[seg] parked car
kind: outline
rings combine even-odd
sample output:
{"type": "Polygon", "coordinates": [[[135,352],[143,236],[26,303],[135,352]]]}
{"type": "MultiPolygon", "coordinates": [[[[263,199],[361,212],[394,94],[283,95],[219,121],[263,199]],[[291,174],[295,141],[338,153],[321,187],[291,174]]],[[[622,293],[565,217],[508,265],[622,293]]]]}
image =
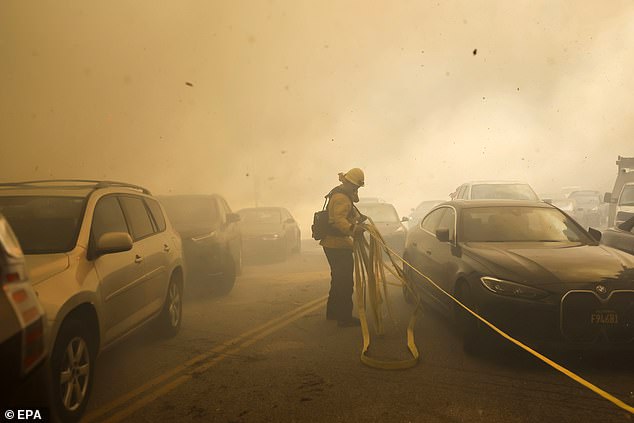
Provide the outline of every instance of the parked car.
{"type": "Polygon", "coordinates": [[[449,196],[454,200],[461,199],[470,200],[493,199],[528,200],[539,201],[539,198],[529,184],[523,182],[513,181],[480,181],[476,182],[469,182],[461,185],[449,196]]]}
{"type": "MultiPolygon", "coordinates": [[[[444,290],[509,334],[523,341],[548,345],[570,345],[589,347],[599,345],[634,347],[634,257],[612,248],[597,244],[597,240],[561,211],[545,202],[519,201],[459,201],[445,202],[430,212],[418,227],[409,232],[404,258],[421,272],[433,280],[444,290]]],[[[454,318],[462,334],[466,351],[478,351],[486,342],[488,329],[409,267],[404,265],[406,278],[426,302],[454,318]]]]}
{"type": "Polygon", "coordinates": [[[608,246],[615,248],[634,255],[634,215],[626,221],[620,224],[619,226],[603,231],[601,238],[601,243],[608,246]]]}
{"type": "Polygon", "coordinates": [[[607,227],[608,219],[608,205],[604,203],[600,191],[584,190],[572,191],[568,196],[569,199],[574,200],[575,204],[572,215],[584,228],[593,227],[607,227]]]}
{"type": "Polygon", "coordinates": [[[46,356],[45,339],[45,316],[44,311],[28,279],[24,256],[18,241],[5,218],[0,214],[0,287],[0,315],[2,316],[0,328],[0,372],[2,379],[0,386],[0,403],[13,407],[48,407],[47,392],[47,381],[44,362],[46,356]]]}
{"type": "Polygon", "coordinates": [[[250,256],[266,254],[272,252],[278,256],[284,258],[289,254],[295,252],[300,252],[301,246],[301,231],[296,221],[288,210],[282,207],[259,207],[257,208],[245,208],[238,211],[241,219],[241,224],[244,254],[250,256]]]}
{"type": "Polygon", "coordinates": [[[388,203],[369,203],[359,202],[356,206],[362,214],[370,217],[383,237],[387,245],[399,255],[403,252],[407,235],[407,230],[403,223],[407,221],[407,218],[399,219],[398,213],[393,205],[388,203]]]}
{"type": "Polygon", "coordinates": [[[421,201],[416,208],[411,210],[411,213],[409,217],[408,226],[409,229],[419,224],[424,216],[433,208],[445,200],[428,200],[426,201],[421,201]]]}
{"type": "Polygon", "coordinates": [[[186,264],[189,273],[193,281],[207,285],[213,291],[219,294],[227,294],[233,289],[237,276],[242,272],[242,238],[239,224],[240,216],[232,212],[226,200],[221,195],[183,195],[161,196],[160,200],[164,206],[169,217],[182,239],[186,264]]]}
{"type": "Polygon", "coordinates": [[[182,294],[185,283],[180,239],[166,218],[160,205],[147,189],[129,184],[101,181],[50,180],[0,184],[0,211],[10,223],[24,250],[32,284],[46,313],[52,385],[51,407],[61,421],[78,421],[86,407],[94,381],[94,369],[98,353],[151,320],[166,336],[174,336],[181,326],[182,294]]]}

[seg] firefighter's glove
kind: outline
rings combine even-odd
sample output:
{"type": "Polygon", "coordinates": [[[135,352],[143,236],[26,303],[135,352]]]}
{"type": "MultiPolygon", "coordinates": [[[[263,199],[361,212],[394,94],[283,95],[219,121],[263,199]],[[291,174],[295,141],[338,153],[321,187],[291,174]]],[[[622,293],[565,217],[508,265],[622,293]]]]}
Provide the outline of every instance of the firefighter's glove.
{"type": "Polygon", "coordinates": [[[358,224],[354,226],[353,233],[353,237],[357,238],[358,237],[362,237],[365,230],[365,225],[361,224],[358,224]]]}

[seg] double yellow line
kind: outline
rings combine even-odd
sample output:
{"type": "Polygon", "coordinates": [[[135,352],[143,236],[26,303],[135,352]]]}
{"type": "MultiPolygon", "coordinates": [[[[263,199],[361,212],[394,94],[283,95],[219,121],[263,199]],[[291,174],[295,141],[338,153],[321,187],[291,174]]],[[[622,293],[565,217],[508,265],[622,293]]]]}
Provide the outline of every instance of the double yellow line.
{"type": "Polygon", "coordinates": [[[83,420],[85,422],[94,422],[99,421],[112,423],[121,421],[160,397],[170,392],[184,383],[192,379],[194,375],[205,371],[219,363],[227,357],[232,356],[265,337],[287,326],[291,323],[308,314],[322,308],[328,296],[323,296],[299,307],[281,316],[241,334],[234,338],[218,345],[212,349],[199,355],[151,380],[106,405],[86,414],[83,420]]]}

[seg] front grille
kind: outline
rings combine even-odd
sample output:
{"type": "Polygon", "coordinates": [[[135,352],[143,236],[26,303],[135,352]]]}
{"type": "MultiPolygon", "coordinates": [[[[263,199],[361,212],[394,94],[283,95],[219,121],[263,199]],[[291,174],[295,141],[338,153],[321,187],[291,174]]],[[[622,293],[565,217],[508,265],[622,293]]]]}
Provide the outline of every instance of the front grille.
{"type": "Polygon", "coordinates": [[[634,291],[614,291],[606,298],[602,298],[592,291],[570,291],[562,298],[561,307],[561,331],[564,337],[570,341],[586,343],[605,341],[612,343],[628,343],[634,341],[634,291]]]}

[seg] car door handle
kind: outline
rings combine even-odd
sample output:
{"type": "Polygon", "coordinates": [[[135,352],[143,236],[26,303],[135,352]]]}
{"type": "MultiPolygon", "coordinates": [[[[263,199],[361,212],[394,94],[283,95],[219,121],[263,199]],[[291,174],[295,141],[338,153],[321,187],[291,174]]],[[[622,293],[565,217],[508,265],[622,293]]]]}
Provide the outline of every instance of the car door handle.
{"type": "Polygon", "coordinates": [[[170,250],[170,249],[169,245],[165,244],[164,245],[164,250],[165,252],[169,252],[170,250]]]}
{"type": "Polygon", "coordinates": [[[134,262],[138,264],[142,262],[143,261],[143,257],[142,257],[138,255],[136,255],[135,258],[134,262]]]}

